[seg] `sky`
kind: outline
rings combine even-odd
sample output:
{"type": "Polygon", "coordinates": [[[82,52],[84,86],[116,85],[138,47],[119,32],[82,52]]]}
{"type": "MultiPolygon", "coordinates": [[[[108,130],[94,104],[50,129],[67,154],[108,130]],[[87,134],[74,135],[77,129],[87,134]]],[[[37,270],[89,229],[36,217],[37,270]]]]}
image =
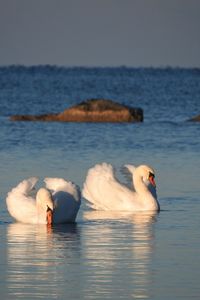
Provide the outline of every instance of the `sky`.
{"type": "Polygon", "coordinates": [[[200,0],[0,0],[0,65],[10,65],[14,64],[29,65],[47,65],[45,64],[64,66],[100,66],[163,67],[167,66],[178,67],[200,67],[200,0]]]}

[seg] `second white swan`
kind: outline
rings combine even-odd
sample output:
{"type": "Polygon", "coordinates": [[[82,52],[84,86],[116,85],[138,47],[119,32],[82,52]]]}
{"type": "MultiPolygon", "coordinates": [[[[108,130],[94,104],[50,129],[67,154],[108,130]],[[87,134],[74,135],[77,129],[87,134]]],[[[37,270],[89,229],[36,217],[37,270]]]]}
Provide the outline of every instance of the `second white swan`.
{"type": "Polygon", "coordinates": [[[160,207],[157,199],[155,179],[155,171],[150,167],[146,165],[141,165],[137,168],[132,165],[126,165],[124,166],[131,176],[132,178],[132,189],[118,181],[114,173],[112,165],[105,163],[100,164],[96,164],[93,168],[89,169],[83,188],[82,194],[84,198],[88,201],[90,207],[97,210],[127,211],[159,211],[160,207]]]}

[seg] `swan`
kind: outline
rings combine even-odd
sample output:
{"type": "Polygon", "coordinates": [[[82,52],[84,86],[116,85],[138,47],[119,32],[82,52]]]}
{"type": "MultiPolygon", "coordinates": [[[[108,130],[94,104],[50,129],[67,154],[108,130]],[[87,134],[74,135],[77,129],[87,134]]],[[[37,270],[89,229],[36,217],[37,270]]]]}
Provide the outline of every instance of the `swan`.
{"type": "Polygon", "coordinates": [[[46,186],[41,188],[37,191],[35,196],[34,190],[38,179],[37,177],[32,177],[22,181],[8,193],[6,200],[7,208],[10,214],[16,221],[24,223],[35,224],[48,224],[55,223],[53,224],[63,223],[74,222],[76,218],[81,202],[81,196],[79,187],[73,183],[65,180],[61,178],[45,178],[44,181],[46,186]]]}
{"type": "Polygon", "coordinates": [[[129,176],[131,175],[132,183],[132,188],[129,188],[125,185],[119,182],[115,176],[114,169],[111,164],[105,163],[95,165],[95,166],[90,169],[87,174],[86,179],[83,185],[82,196],[88,201],[88,205],[92,208],[96,210],[125,211],[159,211],[160,207],[157,199],[155,179],[155,171],[150,167],[146,165],[142,165],[135,167],[130,164],[124,166],[124,169],[129,176]]]}

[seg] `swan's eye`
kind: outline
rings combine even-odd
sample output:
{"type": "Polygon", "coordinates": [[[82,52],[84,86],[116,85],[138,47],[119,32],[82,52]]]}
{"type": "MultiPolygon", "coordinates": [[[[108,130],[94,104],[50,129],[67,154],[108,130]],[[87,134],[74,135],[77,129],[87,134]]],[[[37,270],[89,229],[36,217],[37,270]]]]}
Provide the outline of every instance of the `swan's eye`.
{"type": "Polygon", "coordinates": [[[149,172],[149,179],[151,177],[155,178],[155,175],[151,172],[149,172]]]}

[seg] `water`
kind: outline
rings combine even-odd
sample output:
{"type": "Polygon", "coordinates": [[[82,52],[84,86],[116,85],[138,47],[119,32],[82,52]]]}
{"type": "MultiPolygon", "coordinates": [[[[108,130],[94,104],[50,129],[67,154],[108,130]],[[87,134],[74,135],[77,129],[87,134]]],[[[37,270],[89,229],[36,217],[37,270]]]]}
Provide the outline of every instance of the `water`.
{"type": "Polygon", "coordinates": [[[0,138],[0,244],[0,289],[2,299],[149,299],[199,299],[200,289],[199,285],[200,269],[199,257],[200,239],[200,195],[199,175],[200,165],[199,153],[200,145],[199,132],[200,128],[198,123],[191,123],[185,121],[199,113],[200,82],[200,69],[89,68],[23,67],[0,67],[0,121],[1,125],[0,138]],[[15,223],[8,214],[5,203],[6,193],[20,181],[31,176],[40,176],[39,187],[45,176],[62,177],[72,180],[82,187],[88,168],[101,161],[111,162],[117,169],[117,177],[124,180],[119,170],[122,165],[128,163],[138,164],[147,163],[156,168],[156,179],[161,212],[155,215],[88,211],[84,199],[75,225],[53,226],[51,230],[43,226],[34,226],[15,223]],[[144,109],[144,122],[139,124],[55,123],[11,122],[8,117],[13,114],[40,114],[48,112],[59,112],[86,99],[99,97],[106,98],[144,109]]]}

